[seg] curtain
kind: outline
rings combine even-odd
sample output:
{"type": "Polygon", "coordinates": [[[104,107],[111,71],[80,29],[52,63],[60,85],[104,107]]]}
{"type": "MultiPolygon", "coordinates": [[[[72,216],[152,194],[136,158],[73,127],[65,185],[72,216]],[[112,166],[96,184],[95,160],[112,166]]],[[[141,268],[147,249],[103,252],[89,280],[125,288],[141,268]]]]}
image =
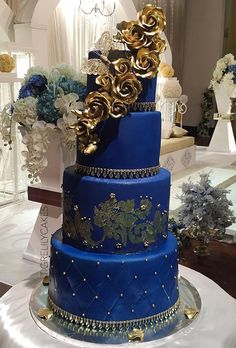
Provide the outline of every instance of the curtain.
{"type": "Polygon", "coordinates": [[[39,0],[5,0],[5,1],[7,4],[12,10],[15,15],[14,23],[29,23],[31,20],[32,15],[35,7],[38,1],[39,0]]]}
{"type": "Polygon", "coordinates": [[[175,76],[182,82],[183,69],[184,47],[185,18],[186,6],[186,0],[152,0],[154,1],[146,0],[133,0],[137,10],[141,10],[146,4],[151,3],[155,4],[163,9],[166,16],[167,26],[166,24],[165,34],[169,42],[172,53],[173,64],[172,64],[175,70],[175,76]]]}
{"type": "Polygon", "coordinates": [[[114,15],[106,17],[93,11],[91,15],[84,14],[79,7],[79,1],[75,0],[70,0],[70,6],[68,6],[68,0],[61,0],[50,19],[49,26],[49,67],[59,63],[66,63],[71,65],[78,71],[80,71],[82,61],[84,57],[88,55],[88,52],[104,31],[108,31],[113,32],[115,28],[115,20],[114,15]]]}

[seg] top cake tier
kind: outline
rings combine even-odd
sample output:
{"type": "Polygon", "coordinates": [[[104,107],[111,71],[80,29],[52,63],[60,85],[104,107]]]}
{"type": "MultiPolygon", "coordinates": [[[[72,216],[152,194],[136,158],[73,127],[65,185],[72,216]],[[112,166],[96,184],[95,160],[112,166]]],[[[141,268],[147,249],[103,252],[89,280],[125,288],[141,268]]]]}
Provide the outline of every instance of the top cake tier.
{"type": "Polygon", "coordinates": [[[137,170],[137,172],[150,172],[150,176],[156,170],[159,164],[161,133],[161,116],[160,112],[130,112],[124,117],[119,119],[111,118],[101,123],[98,127],[98,135],[100,139],[97,151],[93,154],[87,155],[81,153],[78,148],[77,155],[77,162],[79,170],[82,172],[87,170],[87,174],[90,174],[91,167],[99,171],[99,168],[126,170],[137,170]]]}
{"type": "MultiPolygon", "coordinates": [[[[145,108],[145,103],[147,108],[150,107],[154,108],[152,107],[155,103],[156,91],[156,85],[157,79],[158,78],[155,77],[151,78],[138,78],[142,86],[142,90],[133,106],[145,108]],[[143,102],[143,105],[139,104],[143,102]]],[[[99,86],[96,82],[96,80],[97,76],[92,74],[87,76],[87,94],[93,91],[97,91],[101,86],[99,86]]],[[[109,53],[108,58],[110,61],[114,61],[120,58],[126,58],[128,54],[129,56],[131,52],[125,51],[115,50],[111,50],[109,53]]],[[[98,51],[90,51],[89,54],[88,59],[98,59],[100,56],[100,52],[98,51]]]]}

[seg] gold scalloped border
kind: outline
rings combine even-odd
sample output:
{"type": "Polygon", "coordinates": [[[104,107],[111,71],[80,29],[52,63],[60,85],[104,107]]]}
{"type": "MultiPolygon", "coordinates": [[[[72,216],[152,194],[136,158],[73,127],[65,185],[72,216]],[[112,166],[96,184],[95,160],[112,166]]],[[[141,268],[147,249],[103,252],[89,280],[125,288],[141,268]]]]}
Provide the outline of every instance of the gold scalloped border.
{"type": "Polygon", "coordinates": [[[77,173],[91,176],[114,179],[123,179],[142,178],[146,177],[153,176],[159,173],[160,169],[160,165],[154,166],[155,167],[150,167],[138,169],[115,169],[103,168],[86,166],[78,163],[76,163],[76,167],[75,170],[77,173]]]}
{"type": "Polygon", "coordinates": [[[168,323],[169,320],[172,319],[180,307],[180,299],[179,297],[175,304],[168,309],[155,315],[138,319],[122,321],[106,321],[96,320],[78,316],[70,313],[64,310],[55,304],[52,300],[48,294],[48,304],[56,315],[58,315],[66,320],[70,321],[70,322],[78,324],[86,328],[90,328],[94,330],[117,331],[122,331],[125,329],[131,329],[139,327],[147,327],[155,325],[157,328],[160,324],[163,328],[163,323],[168,323]]]}

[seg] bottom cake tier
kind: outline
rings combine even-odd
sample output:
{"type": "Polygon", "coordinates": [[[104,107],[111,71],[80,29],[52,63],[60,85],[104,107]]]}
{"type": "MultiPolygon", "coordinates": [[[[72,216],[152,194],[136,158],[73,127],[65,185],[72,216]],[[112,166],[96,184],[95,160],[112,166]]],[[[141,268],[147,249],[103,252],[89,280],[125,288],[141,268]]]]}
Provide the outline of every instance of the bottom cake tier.
{"type": "Polygon", "coordinates": [[[83,251],[62,242],[62,231],[60,230],[53,235],[52,240],[49,293],[49,304],[56,313],[73,322],[78,322],[92,327],[96,326],[102,328],[111,326],[113,330],[116,325],[120,328],[123,324],[135,326],[160,321],[165,321],[173,316],[179,306],[178,273],[177,256],[178,258],[177,243],[175,238],[170,232],[164,244],[150,251],[126,254],[102,254],[83,251]]]}

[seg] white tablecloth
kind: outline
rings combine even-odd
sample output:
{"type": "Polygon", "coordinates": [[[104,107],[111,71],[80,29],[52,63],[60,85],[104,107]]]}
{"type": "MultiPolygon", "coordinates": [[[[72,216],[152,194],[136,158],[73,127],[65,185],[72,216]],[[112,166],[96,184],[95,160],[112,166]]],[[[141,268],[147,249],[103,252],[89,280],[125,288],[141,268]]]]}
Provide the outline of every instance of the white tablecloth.
{"type": "MultiPolygon", "coordinates": [[[[185,267],[180,266],[180,274],[187,279],[196,287],[200,294],[202,302],[202,308],[200,314],[197,319],[184,329],[166,338],[151,342],[139,343],[129,343],[121,345],[119,347],[152,348],[156,347],[175,348],[236,348],[236,300],[229,295],[215,283],[208,278],[197,272],[185,267]]],[[[32,319],[29,310],[29,300],[33,289],[35,285],[35,279],[31,278],[16,285],[3,296],[0,301],[0,348],[62,348],[76,346],[80,348],[86,348],[117,347],[113,345],[101,345],[78,341],[73,344],[60,341],[50,336],[39,328],[32,319]]]]}

